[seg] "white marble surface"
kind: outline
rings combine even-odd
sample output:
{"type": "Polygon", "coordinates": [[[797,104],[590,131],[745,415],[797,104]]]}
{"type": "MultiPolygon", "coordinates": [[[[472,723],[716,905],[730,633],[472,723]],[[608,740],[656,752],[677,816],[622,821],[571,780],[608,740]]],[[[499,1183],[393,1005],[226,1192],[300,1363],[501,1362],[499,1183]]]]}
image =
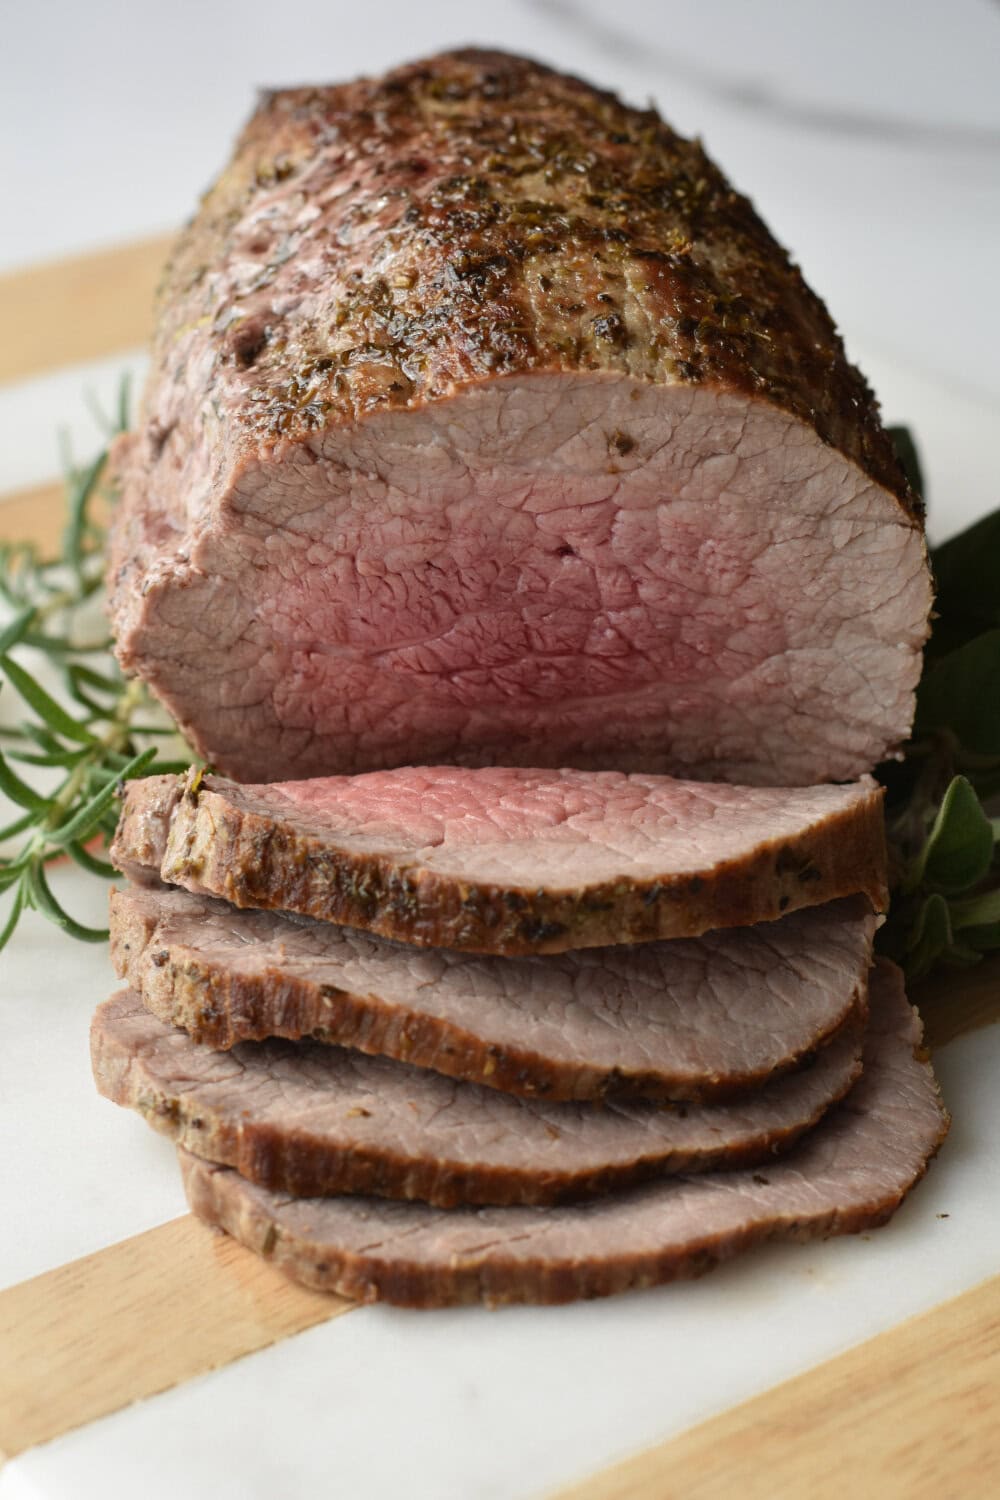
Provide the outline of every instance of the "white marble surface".
{"type": "MultiPolygon", "coordinates": [[[[1000,1232],[1000,1091],[1000,1026],[954,1042],[937,1055],[939,1076],[956,1124],[926,1180],[887,1228],[869,1235],[804,1247],[771,1247],[726,1267],[700,1282],[568,1308],[412,1313],[384,1307],[359,1310],[21,1456],[0,1473],[0,1500],[102,1500],[140,1493],[144,1500],[266,1500],[331,1493],[373,1500],[526,1500],[688,1426],[996,1273],[1000,1232]]],[[[0,1160],[16,1142],[17,1173],[4,1184],[5,1212],[18,1232],[3,1237],[3,1278],[14,1280],[172,1216],[182,1208],[171,1149],[141,1122],[94,1097],[87,1078],[86,1031],[90,1008],[109,983],[104,954],[55,944],[34,924],[6,962],[10,983],[0,1029],[0,1087],[7,1135],[0,1139],[0,1160]]]]}
{"type": "Polygon", "coordinates": [[[676,128],[698,135],[793,250],[843,326],[848,342],[880,348],[957,388],[1000,396],[1000,365],[995,267],[1000,247],[1000,11],[990,0],[795,0],[503,0],[483,8],[457,0],[380,0],[377,8],[328,0],[172,0],[169,7],[142,0],[51,0],[6,7],[0,56],[0,128],[5,182],[0,268],[175,225],[222,162],[259,85],[325,80],[372,70],[445,46],[473,41],[526,51],[614,86],[637,103],[653,97],[676,128]]]}
{"type": "MultiPolygon", "coordinates": [[[[155,231],[179,221],[222,158],[258,84],[343,76],[470,39],[526,50],[615,86],[639,102],[653,95],[672,124],[698,134],[794,252],[844,328],[850,348],[878,389],[889,418],[914,423],[929,472],[933,529],[939,537],[1000,502],[995,456],[1000,388],[996,263],[1000,242],[1000,8],[983,0],[841,0],[782,0],[499,4],[480,11],[444,0],[370,7],[292,0],[280,7],[247,0],[50,4],[7,8],[0,54],[0,129],[5,177],[0,269],[155,231]]],[[[337,1493],[359,1500],[399,1496],[495,1500],[534,1495],[692,1423],[996,1271],[1000,1221],[999,1027],[946,1048],[940,1066],[957,1127],[927,1182],[891,1226],[869,1239],[761,1253],[700,1283],[578,1308],[413,1315],[382,1308],[362,1310],[21,1457],[0,1473],[0,1500],[143,1496],[218,1500],[337,1493]]],[[[72,945],[33,918],[0,960],[0,1285],[9,1284],[173,1216],[184,1209],[170,1148],[141,1124],[94,1096],[85,1042],[90,1011],[112,982],[105,953],[72,945]]],[[[71,422],[83,453],[89,440],[83,389],[112,390],[123,359],[0,388],[0,493],[54,472],[54,420],[71,422]]],[[[77,901],[101,902],[76,872],[66,872],[77,901]]]]}

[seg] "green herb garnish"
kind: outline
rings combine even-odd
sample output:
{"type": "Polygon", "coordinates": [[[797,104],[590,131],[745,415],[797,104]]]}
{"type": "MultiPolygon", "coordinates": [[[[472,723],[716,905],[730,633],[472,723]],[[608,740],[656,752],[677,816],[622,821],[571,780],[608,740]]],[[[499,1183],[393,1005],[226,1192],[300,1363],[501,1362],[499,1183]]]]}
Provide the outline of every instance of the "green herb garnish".
{"type": "MultiPolygon", "coordinates": [[[[105,564],[106,530],[95,514],[97,503],[110,498],[101,487],[107,464],[107,447],[86,468],[67,467],[67,522],[59,557],[45,561],[31,543],[0,544],[0,596],[14,615],[0,632],[0,686],[4,710],[15,695],[29,712],[15,725],[0,725],[0,790],[22,813],[0,830],[0,844],[15,851],[0,857],[0,892],[10,893],[10,905],[0,933],[0,949],[9,941],[25,908],[37,910],[72,936],[95,943],[107,939],[107,931],[83,926],[64,909],[53,893],[46,872],[53,862],[69,857],[92,874],[109,879],[116,873],[103,857],[117,824],[116,791],[123,781],[142,774],[186,768],[190,760],[161,759],[157,745],[176,734],[139,681],[124,679],[112,656],[99,605],[105,564]]],[[[127,426],[127,391],[124,386],[115,423],[108,424],[110,438],[127,426]]]]}
{"type": "MultiPolygon", "coordinates": [[[[0,949],[8,942],[24,909],[33,907],[77,939],[104,941],[108,932],[82,926],[57,903],[46,877],[47,866],[67,855],[96,876],[110,879],[115,872],[102,856],[115,830],[117,788],[131,776],[187,769],[192,757],[161,759],[158,745],[177,732],[138,681],[125,679],[114,662],[107,637],[94,635],[105,564],[106,532],[94,512],[106,469],[107,449],[84,468],[67,470],[67,526],[59,557],[43,562],[31,544],[0,545],[0,594],[14,614],[0,634],[0,688],[19,697],[32,714],[14,727],[0,728],[0,789],[23,813],[0,832],[0,844],[24,836],[16,852],[0,859],[0,890],[12,896],[0,937],[0,949]],[[24,658],[38,652],[62,682],[59,699],[33,675],[24,658]],[[57,781],[45,790],[25,779],[27,766],[57,781]]],[[[877,772],[886,788],[893,907],[878,944],[916,979],[939,963],[969,966],[1000,945],[1000,818],[990,818],[984,804],[1000,792],[1000,510],[937,549],[931,556],[937,585],[936,620],[927,646],[913,735],[903,761],[887,763],[877,772]]],[[[892,433],[914,489],[922,484],[916,450],[906,428],[892,433]]],[[[113,432],[126,429],[124,393],[113,432]]]]}
{"type": "MultiPolygon", "coordinates": [[[[939,962],[969,967],[1000,944],[1000,819],[988,816],[989,801],[1000,792],[1000,514],[998,510],[931,553],[936,588],[935,617],[918,692],[913,734],[902,763],[887,763],[878,772],[887,792],[887,819],[893,899],[889,918],[879,936],[879,947],[904,965],[910,979],[920,978],[939,962]]],[[[913,440],[905,429],[892,430],[911,483],[919,489],[920,477],[913,440]]]]}

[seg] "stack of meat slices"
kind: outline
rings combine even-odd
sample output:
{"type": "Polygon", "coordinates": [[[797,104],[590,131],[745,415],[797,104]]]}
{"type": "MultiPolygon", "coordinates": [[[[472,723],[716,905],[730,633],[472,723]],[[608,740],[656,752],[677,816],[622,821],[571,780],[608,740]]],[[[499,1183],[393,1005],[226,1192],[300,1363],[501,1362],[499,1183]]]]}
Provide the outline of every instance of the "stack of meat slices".
{"type": "Polygon", "coordinates": [[[129,988],[97,1012],[93,1053],[100,1088],[177,1139],[192,1206],[311,1285],[407,1303],[568,1300],[690,1275],[761,1238],[853,1230],[884,1220],[923,1170],[946,1128],[930,1069],[914,1054],[920,1031],[893,969],[870,966],[874,923],[886,900],[881,796],[864,774],[907,740],[932,594],[919,504],[828,314],[752,209],[703,152],[654,116],[524,58],[473,50],[432,56],[381,78],[267,94],[166,267],[148,385],[135,430],[115,448],[120,485],[108,579],[118,657],[166,706],[200,756],[234,778],[153,779],[129,787],[114,856],[133,884],[113,900],[114,954],[129,988]]]}
{"type": "Polygon", "coordinates": [[[947,1128],[931,1071],[917,1053],[920,1029],[892,966],[869,967],[877,912],[885,901],[881,798],[875,784],[751,789],[638,774],[427,767],[246,787],[213,776],[159,777],[129,785],[112,857],[131,883],[112,897],[112,954],[127,987],[96,1012],[92,1056],[99,1089],[177,1140],[191,1207],[306,1283],[356,1297],[425,1306],[459,1302],[569,1301],[696,1274],[758,1240],[848,1232],[883,1222],[922,1173],[947,1128]]]}

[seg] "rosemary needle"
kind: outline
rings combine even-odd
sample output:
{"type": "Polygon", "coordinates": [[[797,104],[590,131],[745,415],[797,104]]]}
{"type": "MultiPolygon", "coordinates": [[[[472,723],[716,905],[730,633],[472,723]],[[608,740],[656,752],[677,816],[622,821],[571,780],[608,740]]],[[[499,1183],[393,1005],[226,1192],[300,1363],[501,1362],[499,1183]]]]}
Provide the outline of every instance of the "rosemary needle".
{"type": "MultiPolygon", "coordinates": [[[[0,544],[0,595],[10,614],[0,633],[0,703],[15,694],[29,714],[0,731],[0,793],[17,807],[17,815],[0,832],[0,845],[21,844],[0,860],[0,896],[8,906],[0,930],[0,949],[10,940],[25,909],[35,909],[75,938],[102,942],[108,934],[75,921],[54,896],[46,872],[53,862],[68,857],[96,878],[115,874],[103,855],[115,830],[117,788],[132,776],[186,769],[192,756],[173,761],[159,755],[164,739],[177,733],[139,682],[122,677],[106,640],[82,636],[104,585],[106,534],[94,506],[106,494],[107,448],[88,464],[67,474],[67,518],[60,555],[44,561],[30,543],[0,544]],[[35,676],[22,658],[30,651],[46,658],[46,679],[62,678],[59,698],[35,676]]],[[[918,695],[914,735],[902,760],[878,768],[886,796],[893,905],[878,944],[917,978],[939,963],[969,965],[1000,944],[1000,820],[989,818],[984,804],[1000,791],[1000,520],[1000,511],[938,549],[932,561],[939,585],[936,619],[918,695]]],[[[916,450],[905,428],[892,433],[915,488],[921,486],[916,450]]],[[[116,423],[108,424],[110,436],[127,426],[127,388],[123,386],[116,423]]]]}
{"type": "MultiPolygon", "coordinates": [[[[46,560],[29,542],[0,545],[0,594],[11,616],[0,630],[0,697],[8,720],[0,729],[0,791],[19,812],[0,832],[0,842],[11,851],[0,857],[0,890],[7,907],[0,931],[0,949],[10,940],[24,911],[33,908],[75,938],[95,942],[106,940],[107,931],[85,926],[64,909],[53,892],[46,872],[54,862],[68,857],[93,875],[107,879],[115,873],[103,857],[117,820],[116,794],[122,782],[134,776],[186,768],[191,759],[167,760],[158,751],[163,739],[176,734],[139,681],[124,678],[110,652],[110,641],[83,634],[104,584],[106,532],[95,512],[98,501],[106,499],[107,448],[87,465],[67,472],[66,522],[60,554],[46,560]],[[44,684],[24,660],[27,651],[45,659],[44,684]],[[27,716],[10,724],[9,704],[15,694],[27,716]],[[62,680],[57,695],[47,683],[62,680]],[[44,778],[44,790],[36,784],[40,772],[44,778]]],[[[127,390],[123,386],[116,431],[124,430],[127,413],[127,390]]]]}

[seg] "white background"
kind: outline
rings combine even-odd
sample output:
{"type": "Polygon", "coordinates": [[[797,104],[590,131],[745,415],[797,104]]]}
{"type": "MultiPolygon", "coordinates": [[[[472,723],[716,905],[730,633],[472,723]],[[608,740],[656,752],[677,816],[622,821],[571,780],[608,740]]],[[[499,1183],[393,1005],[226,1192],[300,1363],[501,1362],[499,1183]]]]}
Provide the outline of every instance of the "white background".
{"type": "MultiPolygon", "coordinates": [[[[7,0],[0,7],[0,271],[166,229],[182,220],[221,163],[259,85],[338,79],[456,43],[504,44],[580,72],[643,104],[651,95],[674,126],[697,134],[795,255],[830,306],[892,420],[912,420],[929,470],[932,529],[939,536],[996,504],[1000,397],[1000,8],[983,0],[691,0],[687,3],[412,3],[140,3],[7,0]]],[[[957,1126],[928,1180],[889,1228],[867,1239],[761,1253],[698,1284],[573,1308],[417,1315],[367,1308],[21,1457],[0,1474],[1,1500],[135,1496],[227,1500],[324,1495],[474,1499],[536,1495],[760,1390],[996,1270],[1000,1237],[999,1027],[945,1048],[940,1070],[957,1126]]],[[[169,1146],[92,1093],[85,1046],[90,1011],[112,984],[104,953],[72,946],[31,918],[0,963],[0,1285],[6,1285],[173,1216],[184,1208],[169,1146]]],[[[88,442],[84,390],[113,391],[122,358],[0,388],[0,493],[55,473],[55,427],[65,421],[88,442]]],[[[74,894],[99,918],[99,892],[74,894]]]]}
{"type": "MultiPolygon", "coordinates": [[[[882,395],[888,419],[918,422],[932,483],[932,531],[941,534],[1000,499],[976,432],[995,425],[1000,395],[1000,5],[984,0],[714,0],[496,0],[489,5],[440,0],[338,3],[332,0],[4,0],[0,33],[0,270],[171,228],[181,222],[222,164],[259,86],[334,79],[384,67],[442,46],[476,42],[523,50],[617,88],[636,103],[653,98],[675,127],[701,137],[738,186],[748,192],[834,312],[852,352],[882,395]]],[[[80,377],[51,389],[47,378],[0,402],[0,490],[46,478],[54,470],[53,428],[82,414],[80,377]]],[[[120,360],[86,376],[97,390],[113,390],[120,360]]]]}

